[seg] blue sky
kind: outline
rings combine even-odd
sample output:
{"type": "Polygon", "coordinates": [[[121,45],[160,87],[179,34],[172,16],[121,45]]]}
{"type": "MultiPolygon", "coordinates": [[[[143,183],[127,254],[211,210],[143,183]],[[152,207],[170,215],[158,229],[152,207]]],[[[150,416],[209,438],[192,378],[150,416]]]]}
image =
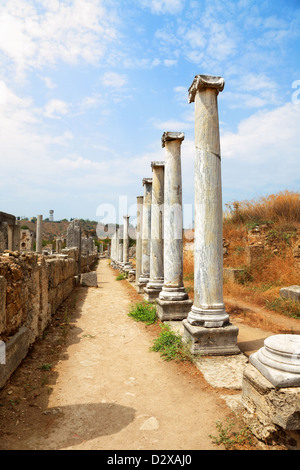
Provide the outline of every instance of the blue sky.
{"type": "Polygon", "coordinates": [[[102,220],[105,210],[114,207],[121,217],[128,211],[133,215],[136,196],[143,195],[142,178],[151,176],[151,161],[165,159],[160,139],[164,131],[183,131],[186,136],[182,146],[183,199],[185,210],[185,226],[190,226],[192,218],[194,163],[194,104],[188,104],[188,90],[196,74],[209,74],[225,77],[225,89],[219,96],[219,111],[221,138],[223,197],[224,205],[236,200],[251,199],[287,189],[298,191],[300,186],[299,156],[300,150],[300,0],[241,1],[163,0],[0,0],[0,210],[19,216],[49,215],[49,210],[53,208],[55,220],[74,217],[102,220]]]}

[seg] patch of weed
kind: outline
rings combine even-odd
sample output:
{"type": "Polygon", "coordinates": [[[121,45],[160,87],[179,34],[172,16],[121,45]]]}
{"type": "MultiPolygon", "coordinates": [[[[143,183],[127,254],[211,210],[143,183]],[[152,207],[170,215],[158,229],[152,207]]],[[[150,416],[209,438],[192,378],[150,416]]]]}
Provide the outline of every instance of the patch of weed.
{"type": "Polygon", "coordinates": [[[170,360],[181,361],[194,361],[194,357],[189,349],[189,345],[183,341],[181,335],[176,333],[171,330],[170,326],[166,324],[161,324],[161,332],[159,336],[155,339],[151,348],[152,351],[160,352],[161,357],[165,360],[170,361],[170,360]]]}
{"type": "Polygon", "coordinates": [[[155,323],[157,320],[156,308],[154,304],[146,301],[142,301],[137,303],[131,307],[131,309],[128,314],[133,319],[138,322],[143,322],[148,325],[155,323]]]}
{"type": "Polygon", "coordinates": [[[231,450],[240,449],[246,446],[250,446],[251,447],[254,443],[253,435],[250,429],[246,425],[239,423],[239,426],[231,418],[227,418],[227,424],[223,425],[223,423],[219,421],[216,422],[216,427],[219,433],[219,436],[208,435],[213,441],[216,445],[224,445],[226,450],[231,450]],[[238,429],[234,430],[235,427],[238,427],[238,429]]]}

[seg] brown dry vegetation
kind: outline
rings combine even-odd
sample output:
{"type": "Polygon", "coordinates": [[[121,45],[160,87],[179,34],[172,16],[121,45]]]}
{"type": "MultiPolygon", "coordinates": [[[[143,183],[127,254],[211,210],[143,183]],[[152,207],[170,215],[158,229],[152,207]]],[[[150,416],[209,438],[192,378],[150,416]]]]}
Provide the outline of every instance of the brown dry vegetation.
{"type": "MultiPolygon", "coordinates": [[[[223,233],[226,249],[224,256],[224,267],[239,268],[243,270],[239,282],[224,281],[224,296],[228,296],[255,304],[259,306],[295,317],[300,319],[300,311],[299,302],[286,301],[280,298],[279,294],[280,288],[300,284],[300,274],[297,270],[294,254],[295,246],[300,243],[300,193],[284,191],[280,193],[261,198],[255,201],[249,201],[235,202],[229,205],[229,212],[223,222],[223,233]],[[247,248],[249,241],[249,232],[258,226],[262,237],[260,242],[265,246],[263,252],[257,261],[249,266],[247,259],[247,248]]],[[[192,251],[186,250],[184,256],[184,281],[191,298],[193,297],[193,273],[194,267],[192,251]]]]}

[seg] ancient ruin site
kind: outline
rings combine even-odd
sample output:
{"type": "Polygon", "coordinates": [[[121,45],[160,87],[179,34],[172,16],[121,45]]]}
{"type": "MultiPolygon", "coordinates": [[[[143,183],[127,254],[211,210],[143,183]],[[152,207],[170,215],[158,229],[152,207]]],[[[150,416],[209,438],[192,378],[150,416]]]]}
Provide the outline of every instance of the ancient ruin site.
{"type": "Polygon", "coordinates": [[[182,149],[185,144],[185,132],[165,129],[156,145],[163,151],[164,159],[151,160],[139,182],[141,192],[136,195],[135,216],[123,212],[120,224],[116,219],[105,225],[77,218],[56,223],[54,210],[50,210],[47,220],[40,214],[29,221],[5,212],[0,212],[0,449],[5,450],[75,450],[132,451],[132,457],[145,450],[151,453],[173,451],[185,459],[189,452],[205,450],[300,450],[300,192],[287,190],[254,200],[231,203],[225,211],[222,202],[221,157],[218,100],[226,85],[223,76],[196,75],[187,91],[188,101],[194,108],[195,151],[193,228],[188,229],[183,223],[182,149]]]}

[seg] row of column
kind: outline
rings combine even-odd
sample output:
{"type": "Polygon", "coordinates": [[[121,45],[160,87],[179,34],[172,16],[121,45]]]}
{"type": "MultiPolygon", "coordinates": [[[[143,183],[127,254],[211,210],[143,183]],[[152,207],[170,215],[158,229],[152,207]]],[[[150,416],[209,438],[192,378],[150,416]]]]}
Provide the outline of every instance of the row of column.
{"type": "Polygon", "coordinates": [[[143,178],[144,195],[137,198],[138,205],[137,218],[137,237],[136,280],[138,292],[143,292],[147,300],[156,301],[158,315],[161,320],[183,320],[185,336],[192,340],[191,352],[215,355],[234,354],[240,353],[237,343],[238,328],[230,324],[223,300],[222,202],[221,165],[217,95],[224,87],[224,78],[197,74],[189,90],[189,103],[195,102],[195,170],[194,179],[195,187],[194,216],[195,224],[194,247],[194,303],[189,300],[183,284],[183,234],[181,156],[181,145],[184,139],[184,134],[180,132],[165,132],[162,137],[162,145],[165,149],[165,162],[152,162],[152,179],[143,178]]]}

